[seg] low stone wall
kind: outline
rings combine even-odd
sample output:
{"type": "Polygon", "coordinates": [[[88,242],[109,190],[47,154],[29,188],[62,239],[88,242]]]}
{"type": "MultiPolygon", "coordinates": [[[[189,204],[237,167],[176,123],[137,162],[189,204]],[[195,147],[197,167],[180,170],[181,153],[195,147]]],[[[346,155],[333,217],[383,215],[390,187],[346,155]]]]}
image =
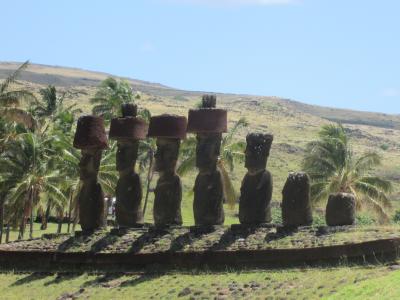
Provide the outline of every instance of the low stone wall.
{"type": "Polygon", "coordinates": [[[0,250],[0,268],[4,270],[33,270],[37,271],[44,270],[101,270],[114,271],[142,269],[157,266],[161,268],[199,268],[206,267],[215,268],[228,266],[233,267],[265,267],[297,265],[324,262],[337,262],[343,260],[352,261],[356,260],[367,261],[374,261],[391,260],[398,257],[400,246],[400,238],[391,238],[351,244],[310,248],[254,250],[188,252],[129,253],[62,252],[54,251],[16,251],[0,250]]]}

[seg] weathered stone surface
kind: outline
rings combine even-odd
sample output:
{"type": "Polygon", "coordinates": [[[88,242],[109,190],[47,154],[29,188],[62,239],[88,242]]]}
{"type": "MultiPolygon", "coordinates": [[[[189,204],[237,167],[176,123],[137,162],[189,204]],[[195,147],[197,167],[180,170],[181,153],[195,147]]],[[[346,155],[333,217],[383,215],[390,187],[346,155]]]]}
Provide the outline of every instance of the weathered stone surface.
{"type": "Polygon", "coordinates": [[[79,118],[77,123],[77,127],[73,143],[73,146],[78,149],[87,149],[91,148],[102,149],[106,149],[108,145],[107,141],[107,137],[105,131],[103,118],[98,116],[87,115],[79,118]]]}
{"type": "Polygon", "coordinates": [[[156,226],[171,225],[181,225],[182,223],[181,209],[182,191],[182,187],[180,177],[176,174],[171,174],[169,177],[167,174],[159,178],[155,191],[155,196],[153,212],[154,220],[156,226]]]}
{"type": "Polygon", "coordinates": [[[189,111],[188,131],[197,133],[196,158],[196,166],[199,170],[199,174],[196,178],[194,189],[194,199],[193,206],[195,225],[219,225],[223,224],[225,219],[223,207],[224,198],[222,176],[220,172],[217,168],[217,163],[220,152],[222,137],[222,132],[226,132],[226,111],[214,108],[216,104],[216,97],[204,95],[202,101],[202,108],[189,111]]]}
{"type": "Polygon", "coordinates": [[[180,178],[175,171],[178,158],[181,139],[186,137],[186,129],[187,121],[185,117],[170,115],[152,116],[150,123],[149,136],[157,137],[157,150],[155,156],[155,171],[159,172],[160,176],[157,182],[153,210],[154,225],[159,226],[182,225],[181,209],[182,193],[182,186],[180,178]]]}
{"type": "Polygon", "coordinates": [[[102,150],[93,148],[89,149],[82,149],[82,157],[80,163],[80,177],[83,183],[82,187],[79,193],[78,199],[79,213],[79,223],[84,231],[96,230],[104,225],[104,195],[100,185],[97,180],[97,176],[101,160],[102,150]]]}
{"type": "Polygon", "coordinates": [[[136,117],[137,107],[133,104],[126,104],[122,106],[123,118],[116,118],[112,119],[110,129],[110,139],[114,139],[118,141],[117,146],[118,148],[116,156],[116,168],[119,173],[119,179],[116,188],[116,203],[115,207],[116,221],[119,227],[133,227],[142,226],[143,221],[143,217],[141,204],[142,200],[142,187],[140,177],[135,171],[135,166],[138,154],[139,140],[145,138],[148,130],[148,126],[144,120],[136,117]]]}
{"type": "Polygon", "coordinates": [[[187,118],[183,116],[164,114],[163,115],[155,116],[151,117],[148,134],[149,137],[158,137],[178,139],[186,139],[187,118]]]}
{"type": "Polygon", "coordinates": [[[272,177],[269,171],[266,170],[266,165],[273,138],[273,135],[256,134],[252,133],[246,137],[247,143],[245,154],[245,165],[248,171],[242,182],[241,189],[241,194],[239,202],[239,219],[242,224],[254,224],[267,223],[271,222],[271,209],[270,205],[271,201],[273,184],[272,183],[272,177]]]}
{"type": "Polygon", "coordinates": [[[353,194],[343,193],[338,193],[332,194],[329,197],[326,209],[326,222],[328,226],[334,226],[353,225],[355,222],[355,198],[353,194]]]}
{"type": "Polygon", "coordinates": [[[143,221],[142,206],[141,207],[142,197],[142,189],[140,177],[139,175],[133,172],[129,172],[128,174],[120,177],[117,183],[116,190],[116,201],[115,208],[116,220],[117,224],[121,227],[135,227],[140,226],[143,221]]]}
{"type": "Polygon", "coordinates": [[[220,109],[216,108],[216,95],[203,95],[201,108],[197,109],[190,109],[189,112],[187,131],[193,133],[220,133],[227,132],[227,111],[224,109],[220,109]]]}
{"type": "Polygon", "coordinates": [[[215,170],[210,173],[200,173],[196,178],[194,190],[194,200],[193,205],[195,224],[198,225],[218,225],[223,224],[225,219],[223,205],[223,198],[224,200],[221,175],[219,170],[215,170]]]}
{"type": "Polygon", "coordinates": [[[271,216],[271,206],[270,206],[272,195],[272,177],[269,171],[264,170],[254,175],[246,174],[242,182],[241,190],[241,194],[239,202],[239,219],[242,224],[251,224],[270,223],[272,219],[271,216]]]}
{"type": "Polygon", "coordinates": [[[296,173],[290,173],[288,178],[285,184],[282,192],[283,196],[282,203],[282,220],[284,226],[295,226],[293,227],[311,225],[313,220],[310,199],[310,185],[309,178],[307,174],[302,172],[296,173]]]}
{"type": "Polygon", "coordinates": [[[143,119],[135,117],[128,117],[121,118],[112,118],[111,122],[109,135],[110,139],[121,140],[136,140],[145,139],[147,135],[148,131],[148,125],[143,119]]]}

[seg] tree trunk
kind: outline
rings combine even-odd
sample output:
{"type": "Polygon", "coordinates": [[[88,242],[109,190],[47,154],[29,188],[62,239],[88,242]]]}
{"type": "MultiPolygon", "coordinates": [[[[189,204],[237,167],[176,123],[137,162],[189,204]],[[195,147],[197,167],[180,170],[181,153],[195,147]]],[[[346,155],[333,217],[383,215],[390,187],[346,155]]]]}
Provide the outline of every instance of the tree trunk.
{"type": "Polygon", "coordinates": [[[63,217],[60,217],[58,220],[58,225],[57,232],[58,234],[61,233],[62,225],[63,217]]]}
{"type": "Polygon", "coordinates": [[[69,201],[68,218],[67,232],[70,233],[70,229],[72,213],[72,204],[73,192],[71,189],[69,201]]]}
{"type": "Polygon", "coordinates": [[[5,197],[1,196],[0,203],[0,244],[1,244],[3,240],[4,224],[4,198],[5,197]]]}
{"type": "Polygon", "coordinates": [[[25,225],[25,217],[24,215],[21,221],[19,230],[18,239],[19,240],[23,239],[24,235],[25,225]]]}
{"type": "Polygon", "coordinates": [[[153,174],[154,174],[152,168],[153,170],[153,160],[154,154],[153,156],[153,152],[151,149],[151,155],[150,160],[149,169],[147,177],[147,188],[146,193],[144,206],[143,211],[143,219],[145,219],[145,215],[148,201],[150,186],[151,180],[152,182],[153,174]]]}
{"type": "Polygon", "coordinates": [[[30,217],[30,231],[29,238],[32,239],[33,239],[33,211],[31,208],[30,217]]]}
{"type": "Polygon", "coordinates": [[[45,214],[42,217],[42,221],[41,228],[39,229],[43,230],[46,230],[48,225],[48,220],[50,215],[51,207],[51,203],[50,200],[47,206],[45,214]]]}
{"type": "Polygon", "coordinates": [[[7,223],[6,231],[6,235],[5,242],[8,243],[9,241],[10,227],[9,223],[8,225],[7,223]]]}

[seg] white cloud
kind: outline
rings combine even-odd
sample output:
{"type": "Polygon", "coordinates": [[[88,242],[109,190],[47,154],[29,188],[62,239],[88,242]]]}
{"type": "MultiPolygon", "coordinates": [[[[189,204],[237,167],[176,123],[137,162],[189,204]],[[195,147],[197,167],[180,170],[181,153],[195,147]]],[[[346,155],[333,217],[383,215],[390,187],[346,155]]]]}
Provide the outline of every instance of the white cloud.
{"type": "Polygon", "coordinates": [[[279,5],[285,5],[298,3],[301,0],[166,0],[169,2],[188,4],[204,5],[221,6],[258,6],[279,5]]]}
{"type": "Polygon", "coordinates": [[[400,89],[396,88],[387,88],[383,90],[382,95],[385,97],[396,97],[400,96],[400,89]]]}

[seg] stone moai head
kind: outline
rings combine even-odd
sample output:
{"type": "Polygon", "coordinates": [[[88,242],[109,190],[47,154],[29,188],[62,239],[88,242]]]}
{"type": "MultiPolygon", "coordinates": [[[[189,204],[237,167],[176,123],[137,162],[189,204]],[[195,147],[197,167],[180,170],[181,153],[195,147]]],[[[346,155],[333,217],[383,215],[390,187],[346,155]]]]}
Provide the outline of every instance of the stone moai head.
{"type": "Polygon", "coordinates": [[[220,153],[220,149],[222,138],[222,134],[218,133],[208,134],[202,133],[198,133],[196,139],[197,137],[196,154],[196,167],[202,170],[215,170],[216,166],[220,153]]]}
{"type": "Polygon", "coordinates": [[[137,116],[137,106],[134,104],[128,103],[122,105],[122,118],[112,118],[110,127],[109,138],[117,141],[118,148],[116,156],[116,168],[119,172],[132,171],[137,159],[138,154],[139,140],[145,139],[148,131],[148,126],[145,121],[137,116]]]}
{"type": "Polygon", "coordinates": [[[246,141],[247,143],[245,153],[245,167],[248,169],[249,173],[255,173],[258,171],[266,169],[266,165],[273,139],[273,135],[267,134],[253,133],[247,134],[246,141]]]}
{"type": "Polygon", "coordinates": [[[216,95],[203,95],[201,108],[189,110],[188,132],[197,133],[196,160],[196,165],[200,171],[211,171],[215,169],[220,152],[220,148],[222,139],[222,133],[227,131],[227,111],[223,109],[216,109],[216,95]]]}
{"type": "Polygon", "coordinates": [[[86,180],[94,179],[97,178],[97,173],[98,175],[101,160],[102,150],[96,149],[82,149],[82,155],[81,159],[79,163],[80,173],[80,179],[85,181],[86,180]]]}
{"type": "Polygon", "coordinates": [[[73,146],[78,149],[81,149],[82,155],[79,165],[80,169],[80,176],[81,180],[85,180],[96,179],[99,170],[102,151],[108,147],[103,118],[96,116],[87,115],[89,116],[83,116],[78,119],[77,127],[74,139],[73,146]]]}
{"type": "Polygon", "coordinates": [[[178,158],[181,140],[186,138],[186,133],[187,121],[186,117],[181,116],[164,114],[165,115],[156,116],[152,117],[150,121],[148,137],[157,137],[156,145],[157,143],[157,149],[155,155],[155,171],[163,173],[168,173],[175,172],[176,165],[178,158]]]}
{"type": "Polygon", "coordinates": [[[155,155],[155,171],[160,172],[174,172],[176,167],[179,152],[180,144],[180,139],[164,138],[158,138],[156,142],[157,148],[155,155]]]}

